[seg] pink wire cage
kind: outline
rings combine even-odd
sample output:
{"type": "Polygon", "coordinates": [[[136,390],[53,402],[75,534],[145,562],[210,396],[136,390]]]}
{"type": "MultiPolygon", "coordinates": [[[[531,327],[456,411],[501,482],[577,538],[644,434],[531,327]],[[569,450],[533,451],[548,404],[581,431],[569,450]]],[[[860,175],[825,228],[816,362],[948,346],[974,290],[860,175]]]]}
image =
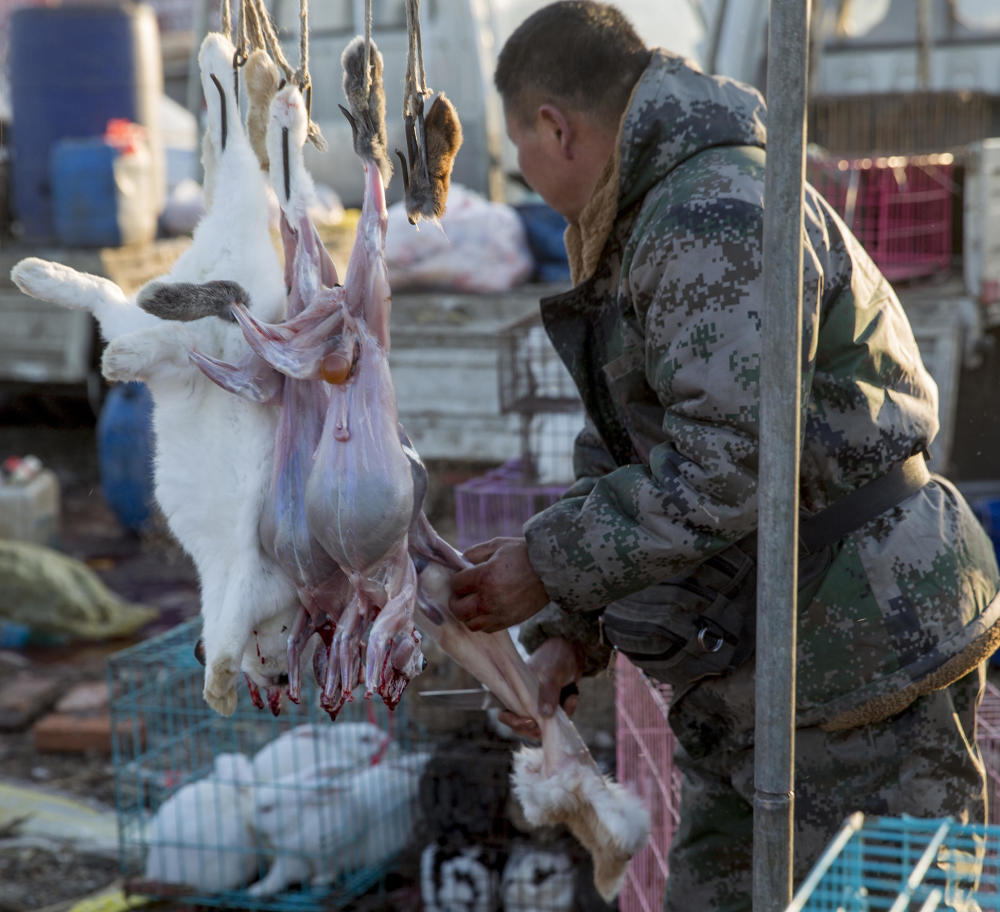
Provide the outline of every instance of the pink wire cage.
{"type": "Polygon", "coordinates": [[[809,180],[844,220],[888,280],[907,280],[929,276],[949,269],[952,259],[952,207],[956,192],[953,158],[950,154],[850,159],[810,157],[807,168],[809,180]]]}
{"type": "MultiPolygon", "coordinates": [[[[652,824],[649,845],[630,862],[619,898],[619,912],[659,912],[669,871],[668,852],[679,819],[680,803],[680,774],[674,763],[675,740],[667,720],[671,688],[650,680],[620,653],[616,662],[617,779],[639,795],[650,810],[652,824]]],[[[986,766],[988,821],[991,825],[1000,824],[1000,690],[988,682],[977,716],[977,740],[986,766]]]]}

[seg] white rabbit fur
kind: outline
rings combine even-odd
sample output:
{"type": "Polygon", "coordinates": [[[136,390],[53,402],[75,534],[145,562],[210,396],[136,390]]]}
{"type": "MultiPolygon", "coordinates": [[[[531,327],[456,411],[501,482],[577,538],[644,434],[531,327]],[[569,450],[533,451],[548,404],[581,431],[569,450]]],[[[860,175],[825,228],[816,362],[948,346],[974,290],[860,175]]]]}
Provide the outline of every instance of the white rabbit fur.
{"type": "Polygon", "coordinates": [[[292,774],[268,786],[258,786],[254,791],[255,806],[253,824],[263,845],[275,855],[267,876],[247,889],[252,896],[272,896],[293,883],[327,884],[349,871],[375,867],[400,850],[409,842],[416,816],[415,803],[420,777],[430,755],[423,752],[382,759],[379,764],[348,774],[331,773],[318,765],[292,774]]]}
{"type": "MultiPolygon", "coordinates": [[[[258,750],[252,759],[253,776],[257,782],[273,782],[311,767],[323,768],[331,777],[366,766],[387,746],[388,736],[377,726],[368,722],[340,722],[333,724],[307,723],[297,726],[271,741],[258,750]]],[[[389,744],[388,754],[395,752],[395,744],[389,744]]]]}
{"type": "MultiPolygon", "coordinates": [[[[211,316],[187,323],[167,322],[144,312],[111,281],[31,257],[15,265],[11,278],[27,294],[67,306],[92,310],[108,343],[103,356],[103,376],[112,381],[142,380],[148,385],[154,400],[153,426],[156,440],[155,495],[174,535],[195,561],[200,576],[206,670],[203,696],[215,710],[228,716],[235,708],[240,667],[260,685],[269,686],[276,682],[260,673],[261,662],[249,642],[254,625],[279,616],[278,626],[292,623],[297,605],[294,587],[260,548],[258,524],[272,463],[276,409],[246,401],[217,387],[187,360],[190,348],[226,361],[238,362],[249,349],[237,325],[211,316]]],[[[282,318],[285,304],[283,271],[268,228],[269,191],[238,114],[232,78],[233,45],[223,35],[208,34],[198,56],[207,106],[206,168],[211,170],[212,204],[195,230],[192,243],[160,281],[198,283],[216,279],[234,280],[248,290],[254,315],[267,322],[282,318]],[[221,141],[223,116],[227,124],[225,149],[221,141]]],[[[272,664],[280,669],[285,664],[283,643],[272,664]]]]}
{"type": "Polygon", "coordinates": [[[255,838],[248,822],[253,806],[241,785],[252,775],[249,760],[240,754],[223,754],[217,757],[213,772],[203,778],[184,786],[164,801],[147,825],[145,837],[149,848],[145,865],[145,878],[159,882],[184,884],[209,894],[240,887],[250,882],[258,869],[255,838]]]}

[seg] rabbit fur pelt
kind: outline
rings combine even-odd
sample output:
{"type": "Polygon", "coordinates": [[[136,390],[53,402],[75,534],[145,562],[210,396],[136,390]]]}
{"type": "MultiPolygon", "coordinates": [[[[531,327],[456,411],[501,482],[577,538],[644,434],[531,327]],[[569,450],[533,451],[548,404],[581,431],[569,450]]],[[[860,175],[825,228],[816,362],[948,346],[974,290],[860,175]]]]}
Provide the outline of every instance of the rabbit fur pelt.
{"type": "Polygon", "coordinates": [[[286,305],[283,270],[269,231],[269,189],[238,112],[232,69],[234,47],[226,37],[215,33],[207,35],[198,54],[208,116],[203,158],[213,192],[210,207],[194,232],[192,243],[166,275],[145,285],[131,301],[112,281],[35,258],[24,259],[11,270],[14,283],[28,295],[72,308],[92,310],[107,343],[101,367],[107,380],[146,382],[154,399],[155,495],[172,532],[194,561],[200,576],[205,662],[204,697],[211,707],[226,716],[235,710],[240,670],[259,686],[274,687],[286,669],[283,635],[294,617],[298,601],[293,586],[259,546],[258,525],[271,464],[277,410],[267,404],[246,401],[219,388],[188,360],[191,349],[227,361],[241,361],[249,352],[238,325],[215,315],[182,323],[164,320],[142,310],[142,302],[162,291],[166,283],[234,282],[247,291],[251,310],[260,320],[281,320],[286,305]],[[259,654],[262,640],[252,636],[258,626],[278,631],[279,655],[259,654]]]}

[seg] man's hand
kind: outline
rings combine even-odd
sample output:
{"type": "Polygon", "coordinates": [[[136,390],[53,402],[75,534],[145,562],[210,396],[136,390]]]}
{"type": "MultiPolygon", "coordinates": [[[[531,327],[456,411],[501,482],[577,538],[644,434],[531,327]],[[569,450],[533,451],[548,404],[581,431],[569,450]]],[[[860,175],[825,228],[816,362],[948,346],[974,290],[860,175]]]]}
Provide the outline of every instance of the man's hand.
{"type": "MultiPolygon", "coordinates": [[[[559,703],[560,694],[565,686],[576,682],[583,672],[577,649],[569,641],[558,637],[545,640],[530,657],[528,663],[539,679],[540,684],[538,712],[543,717],[550,717],[559,703]]],[[[518,715],[506,710],[499,713],[498,719],[523,737],[541,738],[540,729],[535,719],[518,715]]],[[[573,715],[578,701],[578,696],[574,694],[567,697],[562,705],[567,715],[573,715]]]]}
{"type": "Polygon", "coordinates": [[[472,631],[496,632],[528,619],[545,607],[550,600],[540,579],[531,565],[525,540],[521,538],[495,538],[487,542],[476,545],[466,551],[464,556],[476,566],[456,572],[451,579],[452,593],[449,606],[453,614],[472,631]]]}

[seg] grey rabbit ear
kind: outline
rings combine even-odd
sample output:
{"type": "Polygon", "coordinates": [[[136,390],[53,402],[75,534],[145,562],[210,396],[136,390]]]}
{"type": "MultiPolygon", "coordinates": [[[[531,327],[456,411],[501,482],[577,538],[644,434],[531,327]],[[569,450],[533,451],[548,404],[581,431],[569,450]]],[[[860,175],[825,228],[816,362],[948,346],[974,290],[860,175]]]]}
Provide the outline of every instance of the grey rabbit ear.
{"type": "Polygon", "coordinates": [[[233,320],[231,306],[236,303],[247,305],[249,301],[249,293],[236,282],[218,280],[199,284],[191,283],[173,283],[155,280],[141,287],[136,299],[137,305],[148,313],[165,320],[185,322],[213,316],[229,321],[233,320]]]}

